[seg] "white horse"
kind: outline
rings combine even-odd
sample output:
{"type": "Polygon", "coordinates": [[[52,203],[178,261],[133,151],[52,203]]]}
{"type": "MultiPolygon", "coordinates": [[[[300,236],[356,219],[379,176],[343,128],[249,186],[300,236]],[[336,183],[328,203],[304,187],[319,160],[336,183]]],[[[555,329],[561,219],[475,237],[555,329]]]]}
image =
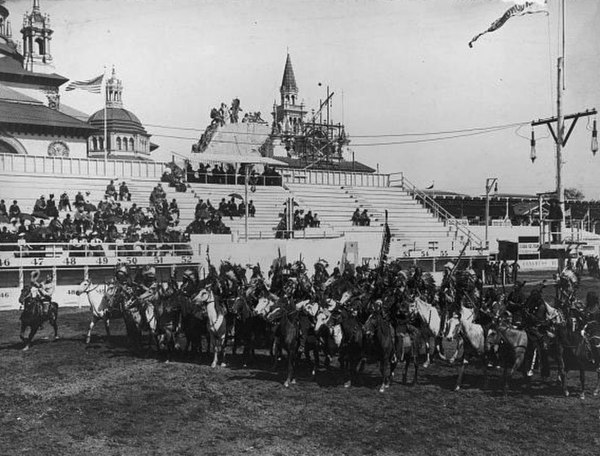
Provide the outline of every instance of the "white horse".
{"type": "Polygon", "coordinates": [[[104,285],[94,285],[88,278],[81,283],[76,291],[77,296],[84,294],[86,295],[90,308],[92,314],[92,318],[86,338],[86,344],[90,344],[92,331],[97,322],[101,320],[104,321],[107,338],[110,338],[110,326],[111,310],[115,296],[116,288],[104,285]],[[102,293],[97,290],[102,286],[103,288],[102,293]]]}
{"type": "Polygon", "coordinates": [[[225,310],[215,297],[212,291],[204,289],[199,292],[193,299],[195,305],[204,306],[208,318],[207,327],[210,338],[210,344],[214,353],[214,357],[211,366],[213,368],[217,367],[220,357],[221,361],[221,367],[225,367],[224,357],[226,336],[226,327],[225,310]]]}
{"type": "MultiPolygon", "coordinates": [[[[476,356],[482,357],[485,353],[485,336],[483,327],[481,325],[474,323],[474,309],[468,308],[461,304],[461,309],[460,316],[454,315],[446,320],[446,326],[444,332],[444,337],[448,340],[453,340],[458,338],[459,342],[457,351],[450,361],[459,360],[459,371],[455,391],[460,391],[465,368],[468,363],[465,353],[464,340],[468,341],[476,356]]],[[[486,363],[483,363],[485,381],[487,381],[486,363]]]]}
{"type": "Polygon", "coordinates": [[[416,313],[428,327],[432,337],[425,338],[426,352],[427,359],[422,367],[427,368],[430,364],[431,360],[430,356],[435,348],[435,345],[431,343],[431,339],[435,340],[435,339],[440,333],[441,319],[438,311],[436,307],[417,297],[410,305],[409,309],[412,314],[416,313]]]}

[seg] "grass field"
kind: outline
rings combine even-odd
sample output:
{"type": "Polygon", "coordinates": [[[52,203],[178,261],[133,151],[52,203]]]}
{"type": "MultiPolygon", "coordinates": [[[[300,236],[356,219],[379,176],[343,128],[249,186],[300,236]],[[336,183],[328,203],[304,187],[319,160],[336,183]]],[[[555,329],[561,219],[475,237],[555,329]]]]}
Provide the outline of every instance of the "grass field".
{"type": "MultiPolygon", "coordinates": [[[[493,371],[489,389],[482,390],[481,370],[469,367],[462,392],[453,392],[457,368],[437,363],[420,373],[418,385],[410,386],[395,383],[383,395],[378,392],[380,379],[375,364],[368,364],[361,386],[344,389],[337,368],[320,371],[316,382],[310,380],[308,367],[302,367],[298,384],[286,389],[282,386],[283,370],[273,371],[265,355],[254,368],[242,368],[239,358],[229,356],[227,368],[210,369],[207,358],[194,362],[181,360],[166,364],[153,357],[135,356],[127,349],[122,322],[114,322],[112,342],[104,341],[101,324],[90,347],[83,342],[89,319],[86,309],[60,308],[59,321],[60,341],[50,342],[51,329],[47,324],[30,351],[22,352],[18,332],[18,311],[0,312],[0,455],[27,455],[319,455],[600,455],[600,398],[591,395],[596,373],[588,372],[588,397],[584,402],[575,395],[564,399],[557,385],[542,382],[537,374],[529,394],[518,379],[507,399],[500,392],[500,371],[493,371]]],[[[578,374],[570,372],[571,391],[579,392],[578,374]]],[[[584,290],[598,285],[587,279],[584,290]]]]}

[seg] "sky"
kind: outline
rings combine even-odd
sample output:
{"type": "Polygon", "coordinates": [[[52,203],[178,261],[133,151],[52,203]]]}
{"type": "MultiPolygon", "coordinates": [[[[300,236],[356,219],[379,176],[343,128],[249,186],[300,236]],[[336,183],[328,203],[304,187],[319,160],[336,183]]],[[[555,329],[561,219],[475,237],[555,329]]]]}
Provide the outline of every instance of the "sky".
{"type": "MultiPolygon", "coordinates": [[[[518,124],[556,115],[556,60],[559,52],[557,0],[548,0],[549,13],[511,18],[501,29],[483,36],[469,49],[468,42],[500,16],[515,2],[502,0],[40,0],[42,12],[50,14],[53,30],[52,51],[57,73],[75,80],[89,79],[114,66],[124,85],[124,106],[139,117],[160,147],[154,159],[166,159],[171,153],[186,154],[209,122],[210,108],[238,97],[244,111],[259,111],[269,120],[274,100],[278,99],[286,52],[290,53],[299,90],[299,97],[309,109],[317,107],[328,85],[334,93],[332,118],[345,124],[356,159],[387,173],[402,172],[414,185],[479,195],[485,192],[485,178],[497,176],[501,193],[532,193],[554,190],[556,171],[555,145],[545,126],[536,127],[537,159],[533,165],[529,159],[531,126],[527,125],[440,141],[414,142],[456,134],[412,135],[518,124]]],[[[564,110],[566,114],[600,106],[600,3],[596,0],[567,0],[564,110]]],[[[563,154],[563,185],[580,189],[588,199],[600,199],[600,154],[594,158],[590,150],[591,118],[579,119],[563,154]]],[[[62,95],[62,102],[90,114],[103,107],[101,97],[75,90],[62,95]]],[[[31,8],[33,0],[10,0],[6,4],[10,11],[15,36],[23,13],[31,8]]]]}

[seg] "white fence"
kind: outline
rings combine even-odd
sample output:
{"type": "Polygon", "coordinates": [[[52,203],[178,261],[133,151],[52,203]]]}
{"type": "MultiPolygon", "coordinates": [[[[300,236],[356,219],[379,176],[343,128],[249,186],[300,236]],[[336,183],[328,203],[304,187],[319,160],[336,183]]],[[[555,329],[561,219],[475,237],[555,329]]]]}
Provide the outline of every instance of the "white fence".
{"type": "Polygon", "coordinates": [[[389,187],[389,174],[367,173],[360,173],[337,171],[301,169],[281,169],[278,171],[282,174],[284,183],[299,183],[303,184],[324,185],[355,186],[380,187],[389,187]]]}
{"type": "Polygon", "coordinates": [[[153,178],[161,178],[165,168],[165,163],[133,160],[106,160],[56,157],[36,156],[16,154],[0,154],[0,172],[9,173],[33,173],[37,175],[43,175],[96,176],[153,178]]]}

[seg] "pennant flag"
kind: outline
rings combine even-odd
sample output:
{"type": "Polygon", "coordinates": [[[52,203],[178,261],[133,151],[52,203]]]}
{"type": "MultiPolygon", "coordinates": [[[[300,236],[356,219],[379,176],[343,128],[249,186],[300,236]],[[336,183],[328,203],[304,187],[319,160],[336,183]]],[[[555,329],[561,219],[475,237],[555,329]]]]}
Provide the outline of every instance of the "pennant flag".
{"type": "Polygon", "coordinates": [[[389,254],[391,238],[391,232],[387,221],[384,226],[384,230],[382,244],[380,253],[379,264],[379,268],[382,268],[384,263],[387,258],[388,253],[389,254]]]}
{"type": "Polygon", "coordinates": [[[65,89],[67,91],[71,91],[77,89],[84,90],[93,93],[100,94],[104,76],[103,74],[95,78],[85,81],[73,81],[68,84],[65,89]]]}
{"type": "Polygon", "coordinates": [[[475,41],[485,34],[496,30],[503,26],[511,17],[543,12],[548,14],[547,5],[546,1],[541,2],[537,1],[527,1],[520,4],[516,4],[507,10],[500,18],[493,22],[487,30],[474,36],[468,44],[471,49],[475,41]]]}

